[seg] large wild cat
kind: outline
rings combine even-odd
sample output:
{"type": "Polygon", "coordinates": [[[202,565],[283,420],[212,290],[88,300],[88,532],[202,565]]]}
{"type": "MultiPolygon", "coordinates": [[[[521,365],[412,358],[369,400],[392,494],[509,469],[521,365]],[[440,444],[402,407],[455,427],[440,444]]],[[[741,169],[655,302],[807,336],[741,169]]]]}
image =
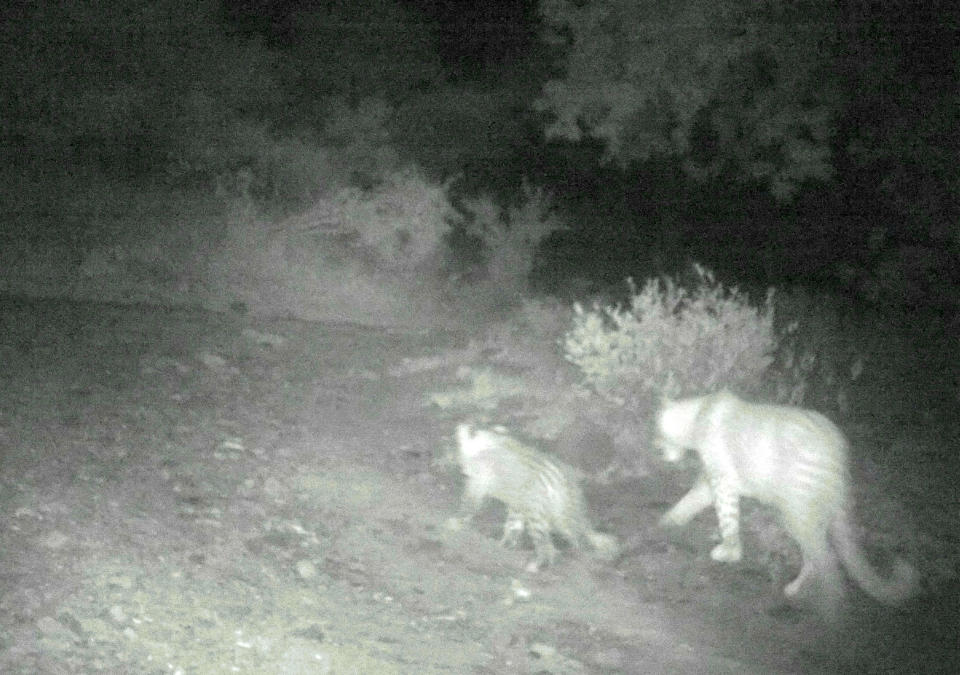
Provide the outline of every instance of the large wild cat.
{"type": "Polygon", "coordinates": [[[688,449],[696,451],[702,461],[702,473],[693,488],[660,519],[663,526],[683,526],[712,504],[718,517],[721,541],[710,553],[714,561],[738,562],[742,554],[739,532],[739,507],[741,497],[753,498],[778,510],[783,526],[799,546],[803,559],[799,575],[784,588],[785,596],[794,597],[805,583],[813,580],[821,586],[821,610],[835,617],[844,590],[831,541],[850,576],[870,595],[883,603],[898,604],[915,593],[916,573],[912,566],[898,559],[889,578],[881,578],[866,558],[857,542],[851,518],[851,502],[846,438],[836,425],[818,412],[795,407],[747,402],[728,391],[663,403],[657,419],[658,442],[667,461],[678,462],[688,449]]]}

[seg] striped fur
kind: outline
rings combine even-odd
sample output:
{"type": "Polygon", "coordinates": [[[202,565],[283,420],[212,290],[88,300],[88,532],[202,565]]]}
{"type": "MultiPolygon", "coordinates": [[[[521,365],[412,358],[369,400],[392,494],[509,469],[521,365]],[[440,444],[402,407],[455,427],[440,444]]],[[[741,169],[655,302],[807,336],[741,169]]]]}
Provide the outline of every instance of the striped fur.
{"type": "Polygon", "coordinates": [[[552,564],[557,556],[551,535],[558,534],[577,548],[585,542],[603,557],[610,559],[616,555],[617,543],[613,537],[595,531],[590,524],[584,499],[574,468],[518,441],[500,427],[477,429],[466,423],[457,426],[457,459],[466,481],[459,515],[447,524],[456,530],[471,520],[487,497],[504,502],[508,511],[501,542],[504,546],[517,546],[524,531],[528,533],[535,549],[535,559],[526,567],[530,571],[536,571],[546,564],[552,564]]]}
{"type": "Polygon", "coordinates": [[[871,597],[888,604],[898,604],[914,594],[916,577],[913,567],[897,559],[890,579],[881,578],[864,556],[855,539],[851,516],[847,442],[842,432],[828,418],[814,411],[793,407],[747,402],[726,391],[714,394],[664,403],[657,419],[658,443],[667,461],[678,462],[689,448],[697,452],[702,462],[702,474],[692,489],[660,519],[663,526],[682,526],[711,505],[715,507],[722,541],[710,552],[714,561],[737,562],[742,554],[739,532],[739,498],[749,497],[776,508],[785,528],[799,546],[803,559],[799,575],[784,588],[786,596],[795,596],[808,581],[815,581],[821,587],[821,609],[835,617],[844,589],[830,539],[850,575],[871,597]]]}

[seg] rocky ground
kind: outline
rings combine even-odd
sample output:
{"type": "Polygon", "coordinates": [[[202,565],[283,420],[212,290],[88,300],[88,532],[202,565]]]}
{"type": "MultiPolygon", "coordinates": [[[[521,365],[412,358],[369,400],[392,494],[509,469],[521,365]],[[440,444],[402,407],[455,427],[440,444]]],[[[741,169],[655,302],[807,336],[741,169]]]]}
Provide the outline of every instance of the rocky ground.
{"type": "Polygon", "coordinates": [[[495,540],[502,515],[492,508],[467,531],[448,533],[442,524],[457,506],[459,479],[433,461],[450,438],[455,420],[426,404],[428,394],[451,381],[449,368],[404,371],[403,359],[436,355],[457,341],[457,335],[280,321],[181,310],[5,299],[0,313],[0,673],[42,673],[692,673],[958,672],[957,596],[943,590],[900,611],[879,607],[852,590],[850,615],[843,629],[826,630],[810,612],[785,606],[762,568],[718,565],[709,560],[711,522],[703,517],[678,539],[656,530],[657,517],[684,491],[683,477],[593,485],[586,490],[599,526],[624,541],[625,553],[612,564],[568,552],[555,567],[533,576],[522,571],[530,551],[504,551],[495,540]]]}

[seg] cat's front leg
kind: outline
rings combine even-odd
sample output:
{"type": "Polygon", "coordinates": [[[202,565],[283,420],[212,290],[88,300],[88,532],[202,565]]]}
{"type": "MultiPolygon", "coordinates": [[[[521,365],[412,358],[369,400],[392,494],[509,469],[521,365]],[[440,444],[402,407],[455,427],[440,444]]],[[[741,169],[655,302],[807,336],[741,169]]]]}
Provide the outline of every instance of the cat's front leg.
{"type": "Polygon", "coordinates": [[[686,525],[698,514],[713,504],[713,494],[709,483],[706,478],[701,476],[691,490],[660,518],[659,525],[663,527],[677,527],[686,525]]]}

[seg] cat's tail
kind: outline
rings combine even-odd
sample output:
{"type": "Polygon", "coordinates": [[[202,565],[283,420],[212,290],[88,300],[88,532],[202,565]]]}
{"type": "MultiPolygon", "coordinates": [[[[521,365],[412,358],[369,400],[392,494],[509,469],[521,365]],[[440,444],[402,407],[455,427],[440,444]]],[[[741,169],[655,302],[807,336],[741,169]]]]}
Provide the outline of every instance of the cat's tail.
{"type": "Polygon", "coordinates": [[[865,556],[862,549],[857,542],[855,532],[848,515],[844,514],[834,520],[831,530],[835,547],[847,571],[866,593],[881,603],[892,605],[898,605],[915,596],[918,590],[918,571],[911,565],[900,557],[894,561],[890,575],[886,578],[881,577],[865,556]]]}

